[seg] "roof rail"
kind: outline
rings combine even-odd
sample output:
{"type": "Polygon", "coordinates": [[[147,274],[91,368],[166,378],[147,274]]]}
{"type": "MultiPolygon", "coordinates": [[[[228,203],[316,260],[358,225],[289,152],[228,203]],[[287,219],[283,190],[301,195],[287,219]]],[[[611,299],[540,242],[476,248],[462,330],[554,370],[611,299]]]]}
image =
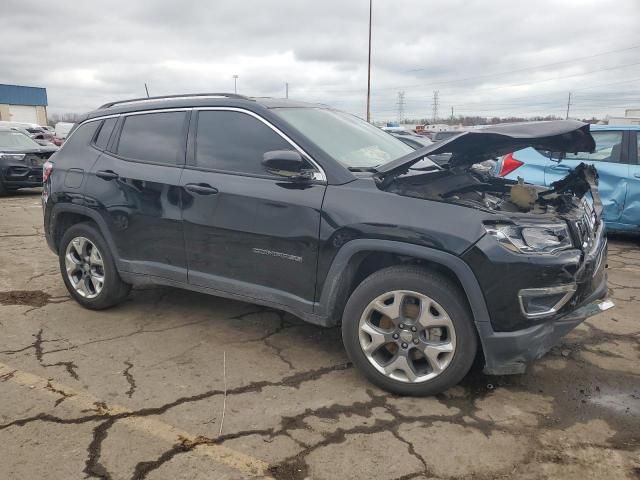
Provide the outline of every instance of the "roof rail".
{"type": "Polygon", "coordinates": [[[168,99],[177,99],[197,97],[228,98],[250,100],[250,98],[242,95],[230,93],[199,93],[195,94],[183,94],[159,96],[137,98],[117,101],[109,102],[102,105],[97,109],[103,109],[112,107],[116,105],[149,101],[168,99]]]}

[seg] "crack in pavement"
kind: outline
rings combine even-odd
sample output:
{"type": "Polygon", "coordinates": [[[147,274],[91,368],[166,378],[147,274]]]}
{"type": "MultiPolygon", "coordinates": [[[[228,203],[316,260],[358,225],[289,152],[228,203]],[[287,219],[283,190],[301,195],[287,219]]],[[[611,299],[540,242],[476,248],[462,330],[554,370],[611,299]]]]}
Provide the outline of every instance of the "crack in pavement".
{"type": "Polygon", "coordinates": [[[43,359],[44,353],[43,344],[67,340],[60,338],[48,340],[43,340],[43,328],[40,328],[38,332],[34,335],[35,339],[33,343],[20,349],[14,350],[8,350],[0,351],[1,354],[11,355],[33,349],[37,360],[40,365],[45,368],[60,366],[65,368],[66,372],[75,380],[79,380],[79,376],[77,373],[78,366],[72,361],[61,361],[53,363],[44,363],[43,359]]]}
{"type": "Polygon", "coordinates": [[[61,395],[61,398],[57,399],[54,405],[54,407],[56,407],[61,403],[68,398],[72,397],[76,394],[70,393],[68,393],[61,389],[56,389],[51,383],[51,379],[49,379],[45,388],[46,389],[54,393],[61,395]]]}
{"type": "MultiPolygon", "coordinates": [[[[102,421],[99,425],[94,428],[92,441],[87,448],[87,457],[84,472],[88,477],[109,480],[111,476],[104,466],[100,463],[100,457],[102,445],[107,436],[108,431],[118,420],[159,415],[177,406],[187,403],[198,401],[218,395],[225,395],[224,390],[211,390],[198,394],[179,398],[173,401],[157,407],[146,407],[138,410],[113,413],[105,403],[98,404],[96,413],[77,418],[65,419],[52,415],[42,413],[0,425],[0,431],[13,427],[20,427],[35,422],[42,421],[61,424],[82,424],[95,421],[102,421]]],[[[264,388],[282,386],[294,388],[299,388],[303,383],[315,380],[331,372],[342,371],[351,368],[350,362],[297,373],[283,378],[278,381],[263,381],[253,382],[246,385],[227,390],[226,395],[230,396],[240,394],[261,392],[264,388]]],[[[195,442],[191,449],[200,444],[219,444],[225,441],[249,434],[270,432],[268,430],[256,430],[251,433],[242,432],[226,434],[214,440],[201,438],[199,442],[195,442]]],[[[184,446],[178,448],[174,445],[169,453],[165,452],[167,461],[174,456],[184,450],[184,446]]],[[[156,461],[149,465],[140,467],[138,471],[152,470],[154,465],[160,466],[163,462],[156,461]]]]}
{"type": "Polygon", "coordinates": [[[129,388],[126,394],[129,398],[131,398],[136,389],[136,383],[134,378],[130,371],[133,367],[133,364],[129,361],[125,361],[124,364],[128,367],[122,372],[125,378],[129,385],[129,388]]]}

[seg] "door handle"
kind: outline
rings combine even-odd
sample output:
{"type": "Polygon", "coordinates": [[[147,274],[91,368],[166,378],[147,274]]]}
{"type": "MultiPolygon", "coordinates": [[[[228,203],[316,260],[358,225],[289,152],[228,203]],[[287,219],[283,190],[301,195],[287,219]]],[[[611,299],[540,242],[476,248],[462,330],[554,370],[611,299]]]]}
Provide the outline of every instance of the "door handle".
{"type": "Polygon", "coordinates": [[[118,179],[120,176],[116,173],[110,170],[107,170],[103,171],[97,171],[96,174],[97,177],[107,180],[111,180],[118,179]]]}
{"type": "Polygon", "coordinates": [[[219,193],[217,189],[207,184],[203,183],[198,184],[190,183],[185,185],[185,189],[190,192],[201,195],[210,195],[219,193]]]}
{"type": "Polygon", "coordinates": [[[553,165],[551,168],[555,170],[559,170],[568,171],[572,168],[566,165],[553,165]]]}
{"type": "Polygon", "coordinates": [[[640,173],[638,172],[636,173],[634,173],[634,177],[639,178],[640,178],[640,173]]]}

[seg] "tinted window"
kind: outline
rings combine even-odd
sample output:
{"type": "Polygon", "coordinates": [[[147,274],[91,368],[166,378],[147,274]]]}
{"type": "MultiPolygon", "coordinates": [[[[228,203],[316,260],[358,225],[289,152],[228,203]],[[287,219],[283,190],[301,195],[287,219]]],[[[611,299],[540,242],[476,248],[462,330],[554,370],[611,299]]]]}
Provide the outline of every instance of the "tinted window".
{"type": "Polygon", "coordinates": [[[103,121],[99,132],[97,137],[95,141],[96,146],[101,149],[105,149],[107,145],[109,139],[115,125],[117,121],[117,118],[110,118],[103,121]]]}
{"type": "Polygon", "coordinates": [[[78,127],[75,127],[73,132],[67,139],[61,148],[62,158],[68,158],[73,160],[71,161],[82,161],[87,160],[91,157],[87,155],[87,147],[95,136],[97,130],[100,125],[100,122],[87,122],[78,127]]]}
{"type": "Polygon", "coordinates": [[[174,164],[182,157],[185,144],[184,128],[186,112],[165,112],[161,113],[153,113],[129,116],[125,118],[116,153],[127,158],[155,163],[174,164]]]}
{"type": "Polygon", "coordinates": [[[247,114],[228,111],[204,111],[199,112],[196,137],[196,166],[234,172],[265,175],[266,171],[262,165],[263,153],[276,150],[290,150],[294,148],[279,135],[261,121],[247,114]]]}
{"type": "Polygon", "coordinates": [[[592,135],[596,143],[596,147],[594,153],[587,153],[579,152],[577,155],[566,153],[566,159],[571,160],[598,161],[614,163],[619,163],[621,160],[623,131],[591,131],[592,135]]]}

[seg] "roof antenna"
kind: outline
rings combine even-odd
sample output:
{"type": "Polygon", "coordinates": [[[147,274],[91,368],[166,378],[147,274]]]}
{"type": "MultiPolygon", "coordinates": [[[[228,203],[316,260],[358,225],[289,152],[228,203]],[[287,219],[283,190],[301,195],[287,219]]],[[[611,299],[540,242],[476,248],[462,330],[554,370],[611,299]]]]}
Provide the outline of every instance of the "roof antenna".
{"type": "Polygon", "coordinates": [[[147,98],[151,98],[150,97],[148,89],[146,81],[144,84],[146,92],[147,98]]]}

